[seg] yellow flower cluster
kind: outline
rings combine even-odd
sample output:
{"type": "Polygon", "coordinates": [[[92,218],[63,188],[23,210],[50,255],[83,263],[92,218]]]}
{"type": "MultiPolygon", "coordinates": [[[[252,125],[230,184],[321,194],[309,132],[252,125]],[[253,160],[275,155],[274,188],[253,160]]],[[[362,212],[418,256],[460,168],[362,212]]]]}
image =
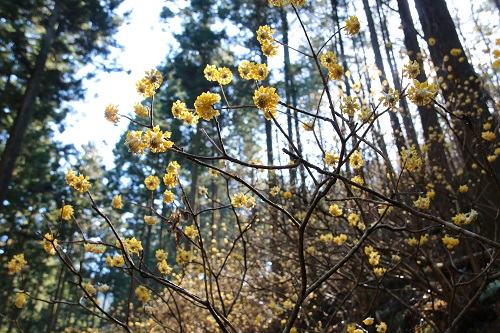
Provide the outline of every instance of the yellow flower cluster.
{"type": "Polygon", "coordinates": [[[428,209],[430,205],[430,199],[426,197],[424,198],[423,199],[420,195],[417,200],[413,202],[416,208],[417,207],[419,209],[424,210],[428,209]]]}
{"type": "Polygon", "coordinates": [[[104,115],[106,120],[112,123],[118,123],[120,119],[119,120],[118,114],[119,110],[118,109],[118,105],[110,104],[105,109],[104,115]]]}
{"type": "MultiPolygon", "coordinates": [[[[163,177],[163,181],[166,186],[170,188],[172,188],[178,185],[178,170],[181,166],[175,161],[171,161],[173,162],[170,162],[166,169],[166,173],[163,177]]],[[[170,193],[165,192],[164,195],[167,198],[163,198],[168,200],[170,199],[174,200],[170,194],[170,193]]]]}
{"type": "Polygon", "coordinates": [[[177,100],[172,106],[171,110],[174,117],[175,118],[183,120],[190,125],[195,125],[198,123],[199,117],[192,112],[187,109],[184,102],[177,100]]]}
{"type": "Polygon", "coordinates": [[[269,4],[272,6],[276,6],[279,7],[287,3],[287,1],[295,7],[300,7],[304,5],[308,1],[306,0],[269,0],[269,4]]]}
{"type": "Polygon", "coordinates": [[[340,245],[347,241],[347,235],[343,234],[339,234],[341,235],[336,236],[333,238],[333,242],[337,244],[338,245],[340,245]]]}
{"type": "Polygon", "coordinates": [[[150,293],[148,289],[142,285],[140,285],[135,289],[135,293],[137,297],[141,302],[145,303],[149,301],[151,296],[150,297],[150,293]]]}
{"type": "Polygon", "coordinates": [[[205,92],[198,96],[194,104],[195,108],[195,111],[199,117],[207,121],[212,119],[220,114],[217,110],[214,109],[214,104],[220,101],[221,99],[220,95],[215,93],[205,92]]]}
{"type": "Polygon", "coordinates": [[[345,22],[346,26],[345,29],[348,34],[352,36],[353,36],[359,33],[360,29],[360,23],[357,17],[351,15],[345,22]]]}
{"type": "Polygon", "coordinates": [[[413,80],[414,85],[408,89],[408,98],[415,104],[419,106],[425,105],[430,103],[436,96],[438,91],[438,86],[435,84],[429,84],[426,82],[421,83],[416,80],[413,80]]]}
{"type": "Polygon", "coordinates": [[[106,258],[106,264],[110,267],[121,267],[124,265],[125,261],[122,255],[117,254],[112,258],[108,255],[106,258]]]}
{"type": "Polygon", "coordinates": [[[121,209],[123,206],[122,199],[121,195],[116,195],[113,197],[112,204],[113,208],[117,209],[121,209]]]}
{"type": "Polygon", "coordinates": [[[205,78],[209,81],[215,81],[219,83],[221,85],[226,85],[230,83],[232,79],[233,75],[230,69],[225,67],[221,68],[218,68],[214,65],[207,65],[205,69],[204,70],[204,74],[205,78]]]}
{"type": "Polygon", "coordinates": [[[24,257],[24,254],[17,254],[19,255],[14,255],[12,259],[8,262],[7,266],[9,275],[10,274],[15,274],[20,272],[27,264],[27,262],[24,257]]]}
{"type": "Polygon", "coordinates": [[[283,197],[288,200],[288,199],[292,198],[293,194],[289,191],[287,191],[283,193],[283,197]]]}
{"type": "Polygon", "coordinates": [[[482,138],[487,141],[491,141],[495,140],[496,136],[497,135],[493,132],[489,131],[483,131],[481,135],[482,138]]]}
{"type": "Polygon", "coordinates": [[[416,61],[411,61],[411,59],[408,63],[403,66],[403,76],[409,79],[415,79],[420,73],[420,67],[418,62],[416,61]]]}
{"type": "Polygon", "coordinates": [[[166,260],[162,260],[157,263],[157,267],[161,274],[165,275],[166,274],[170,274],[172,271],[172,267],[169,266],[166,260]]]}
{"type": "Polygon", "coordinates": [[[137,116],[142,117],[148,117],[149,115],[149,108],[146,106],[145,106],[139,102],[136,102],[134,105],[134,111],[137,116]]]}
{"type": "MultiPolygon", "coordinates": [[[[496,69],[500,68],[500,50],[496,49],[494,50],[493,51],[493,56],[495,60],[494,61],[492,65],[493,68],[496,69]]],[[[499,46],[500,46],[500,38],[496,39],[496,45],[499,46]]]]}
{"type": "Polygon", "coordinates": [[[70,205],[64,205],[60,210],[60,215],[63,220],[70,220],[72,215],[73,215],[74,211],[72,206],[70,205]]]}
{"type": "Polygon", "coordinates": [[[351,155],[349,158],[349,162],[350,166],[354,169],[359,169],[363,166],[364,160],[363,162],[362,154],[357,150],[355,150],[351,155]]]}
{"type": "Polygon", "coordinates": [[[333,204],[335,205],[330,205],[329,210],[330,214],[331,214],[336,217],[338,217],[342,215],[343,213],[342,208],[341,210],[337,204],[333,204]]]}
{"type": "Polygon", "coordinates": [[[46,252],[50,255],[55,255],[56,253],[56,248],[58,244],[57,239],[54,239],[52,235],[50,233],[46,233],[44,237],[44,248],[46,252]]]}
{"type": "MultiPolygon", "coordinates": [[[[138,252],[143,250],[143,248],[141,242],[134,237],[132,238],[128,238],[123,241],[123,245],[124,245],[126,251],[128,251],[132,253],[140,253],[138,252]]],[[[116,242],[116,246],[120,248],[120,244],[117,240],[116,242]]]]}
{"type": "Polygon", "coordinates": [[[85,251],[90,252],[96,254],[101,254],[105,252],[106,248],[106,246],[102,244],[89,243],[85,243],[84,246],[85,251]]]}
{"type": "Polygon", "coordinates": [[[238,71],[240,75],[243,79],[250,80],[252,79],[257,81],[261,81],[266,79],[269,73],[269,71],[266,64],[255,63],[244,60],[240,63],[238,67],[238,71]]]}
{"type": "Polygon", "coordinates": [[[336,166],[336,165],[339,161],[340,157],[338,155],[336,151],[334,153],[330,153],[326,152],[325,155],[324,159],[323,159],[326,165],[331,166],[336,166]]]}
{"type": "Polygon", "coordinates": [[[164,191],[163,196],[163,202],[166,204],[173,202],[175,200],[175,196],[173,192],[167,189],[167,190],[164,191]]]}
{"type": "Polygon", "coordinates": [[[184,229],[184,233],[188,238],[192,239],[197,237],[198,235],[198,231],[194,225],[189,225],[191,226],[186,226],[184,229]]]}
{"type": "Polygon", "coordinates": [[[399,101],[400,99],[398,90],[394,90],[393,88],[389,88],[388,92],[386,93],[383,92],[383,96],[378,99],[383,103],[383,106],[390,109],[394,108],[399,101]]]}
{"type": "Polygon", "coordinates": [[[346,114],[350,116],[354,116],[356,112],[360,110],[360,106],[357,102],[356,99],[351,96],[347,96],[342,99],[342,101],[341,110],[346,114]]]}
{"type": "Polygon", "coordinates": [[[149,175],[144,181],[144,183],[147,189],[151,191],[155,191],[159,186],[159,179],[157,176],[149,175]]]}
{"type": "Polygon", "coordinates": [[[337,80],[341,78],[344,73],[344,70],[342,66],[337,61],[337,57],[331,51],[327,51],[320,58],[322,65],[328,69],[328,74],[330,79],[335,80],[337,80]]]}
{"type": "Polygon", "coordinates": [[[136,83],[136,90],[142,97],[146,98],[154,95],[156,91],[159,87],[163,81],[163,77],[159,71],[155,69],[150,70],[145,72],[145,76],[136,83]]]}
{"type": "Polygon", "coordinates": [[[86,192],[91,185],[89,181],[89,176],[85,177],[81,174],[77,176],[75,171],[73,170],[69,170],[66,175],[65,178],[68,185],[71,186],[80,192],[86,192]]]}
{"type": "Polygon", "coordinates": [[[258,30],[257,31],[257,39],[261,45],[261,49],[264,55],[268,57],[272,57],[276,55],[277,55],[278,51],[278,47],[279,46],[274,43],[275,41],[273,35],[276,32],[268,26],[266,25],[264,26],[260,26],[258,30]]]}
{"type": "Polygon", "coordinates": [[[239,208],[245,206],[247,202],[247,198],[245,194],[242,192],[240,192],[236,194],[231,198],[231,203],[234,207],[239,208]]]}
{"type": "Polygon", "coordinates": [[[88,294],[92,295],[96,293],[96,288],[89,282],[87,282],[84,286],[84,287],[88,294]]]}
{"type": "Polygon", "coordinates": [[[473,208],[470,212],[466,213],[460,213],[456,215],[452,218],[453,223],[459,226],[467,225],[474,221],[477,218],[478,214],[473,208]]]}
{"type": "Polygon", "coordinates": [[[129,151],[135,154],[145,154],[145,149],[148,148],[154,153],[165,152],[169,148],[173,147],[173,142],[168,140],[172,133],[167,131],[164,133],[160,130],[159,126],[155,126],[152,131],[148,128],[144,134],[143,138],[143,131],[129,131],[126,136],[125,145],[128,147],[129,151]]]}
{"type": "Polygon", "coordinates": [[[168,257],[168,253],[166,252],[162,249],[155,251],[155,258],[156,256],[157,260],[162,261],[167,259],[168,257]]]}
{"type": "Polygon", "coordinates": [[[157,217],[144,215],[144,217],[143,217],[146,224],[150,225],[154,225],[158,223],[159,219],[157,217]]]}
{"type": "Polygon", "coordinates": [[[181,248],[177,251],[176,260],[178,264],[183,265],[184,265],[190,262],[191,261],[193,256],[191,251],[187,251],[181,248]]]}
{"type": "Polygon", "coordinates": [[[403,148],[401,154],[401,162],[402,168],[404,168],[411,172],[419,172],[422,166],[422,161],[418,154],[416,150],[415,145],[411,145],[410,149],[403,148]]]}
{"type": "Polygon", "coordinates": [[[447,236],[444,236],[442,239],[443,244],[447,247],[447,249],[451,250],[452,249],[459,244],[459,240],[460,239],[447,236]]]}
{"type": "Polygon", "coordinates": [[[14,303],[17,308],[23,308],[27,301],[27,297],[29,297],[23,292],[25,291],[18,291],[17,293],[16,291],[16,296],[15,303],[14,303]]]}
{"type": "Polygon", "coordinates": [[[359,220],[359,216],[355,213],[351,213],[348,217],[347,219],[349,223],[350,226],[356,226],[359,220]]]}
{"type": "Polygon", "coordinates": [[[253,99],[254,103],[258,108],[264,112],[264,117],[269,120],[271,120],[277,116],[277,105],[279,101],[279,97],[275,90],[277,90],[273,87],[265,87],[261,86],[258,90],[255,91],[253,99]]]}
{"type": "Polygon", "coordinates": [[[418,239],[414,237],[410,238],[407,242],[409,246],[423,246],[426,242],[427,244],[428,239],[427,235],[423,235],[418,239]]]}

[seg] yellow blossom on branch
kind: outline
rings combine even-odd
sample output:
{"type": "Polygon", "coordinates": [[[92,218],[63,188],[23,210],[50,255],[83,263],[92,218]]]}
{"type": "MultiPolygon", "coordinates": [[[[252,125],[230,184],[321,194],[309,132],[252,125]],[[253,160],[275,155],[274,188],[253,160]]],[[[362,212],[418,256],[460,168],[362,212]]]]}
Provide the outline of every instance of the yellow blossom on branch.
{"type": "Polygon", "coordinates": [[[145,142],[143,141],[142,136],[142,131],[129,131],[126,136],[125,145],[128,147],[129,151],[135,154],[145,154],[144,150],[147,146],[145,142]]]}
{"type": "Polygon", "coordinates": [[[347,33],[348,34],[352,36],[353,36],[359,33],[360,29],[360,23],[357,17],[352,15],[345,21],[346,26],[345,29],[347,33]]]}
{"type": "Polygon", "coordinates": [[[164,191],[163,196],[163,202],[167,204],[173,202],[175,199],[174,193],[168,189],[164,191]]]}
{"type": "Polygon", "coordinates": [[[149,108],[146,106],[145,106],[139,102],[136,102],[134,105],[134,111],[137,116],[142,117],[148,117],[149,115],[149,108]]]}
{"type": "Polygon", "coordinates": [[[363,159],[361,153],[357,150],[355,150],[351,155],[349,158],[349,162],[350,166],[354,169],[360,169],[363,165],[363,159]]]}
{"type": "Polygon", "coordinates": [[[159,219],[157,217],[144,215],[144,217],[143,217],[146,224],[150,225],[154,225],[158,223],[159,219]]]}
{"type": "Polygon", "coordinates": [[[277,110],[276,112],[277,105],[279,101],[279,97],[275,91],[275,87],[266,87],[260,86],[259,90],[255,90],[253,100],[255,104],[258,108],[264,112],[264,117],[269,120],[271,120],[277,116],[277,110]]]}
{"type": "Polygon", "coordinates": [[[24,258],[24,254],[18,254],[13,256],[13,258],[9,261],[7,265],[9,275],[10,274],[15,274],[19,272],[27,265],[27,261],[24,258]]]}
{"type": "Polygon", "coordinates": [[[419,64],[416,60],[414,61],[410,60],[408,63],[403,66],[403,76],[409,79],[415,79],[420,73],[420,68],[419,64]]]}
{"type": "Polygon", "coordinates": [[[160,126],[155,126],[152,131],[148,128],[144,136],[144,142],[151,152],[156,153],[165,152],[169,148],[173,147],[173,142],[167,140],[171,137],[171,132],[165,131],[167,132],[162,132],[159,127],[160,126]]]}
{"type": "Polygon", "coordinates": [[[140,285],[135,289],[135,293],[137,297],[141,302],[145,303],[149,301],[150,299],[150,293],[148,289],[142,285],[140,285]]]}
{"type": "Polygon", "coordinates": [[[106,120],[107,120],[112,123],[118,123],[120,119],[119,120],[118,113],[118,105],[110,104],[105,109],[105,113],[104,113],[106,120]]]}
{"type": "Polygon", "coordinates": [[[123,206],[122,199],[121,195],[116,195],[113,197],[112,204],[113,208],[117,209],[121,209],[123,206]]]}
{"type": "Polygon", "coordinates": [[[421,83],[416,80],[413,80],[414,85],[408,89],[408,98],[415,104],[419,106],[425,105],[430,103],[436,96],[438,91],[438,86],[434,84],[429,84],[426,82],[421,83]]]}
{"type": "Polygon", "coordinates": [[[86,192],[91,185],[89,181],[89,176],[85,177],[81,174],[77,176],[75,171],[71,170],[67,172],[66,176],[66,180],[68,184],[80,192],[86,192]]]}
{"type": "Polygon", "coordinates": [[[63,220],[70,220],[72,215],[73,215],[74,211],[72,206],[70,205],[64,205],[60,210],[60,215],[63,220]]]}
{"type": "Polygon", "coordinates": [[[170,274],[172,271],[172,267],[169,266],[166,260],[163,260],[157,263],[158,270],[159,270],[161,274],[165,275],[166,274],[170,274]]]}
{"type": "Polygon", "coordinates": [[[52,235],[48,233],[46,233],[44,237],[44,248],[46,252],[50,255],[55,255],[56,253],[56,248],[58,244],[57,239],[54,239],[52,235]]]}
{"type": "Polygon", "coordinates": [[[342,215],[343,213],[342,208],[341,210],[337,204],[333,204],[335,205],[330,205],[329,210],[330,214],[331,214],[336,217],[338,217],[342,215]]]}
{"type": "Polygon", "coordinates": [[[198,96],[194,104],[197,115],[205,120],[210,120],[221,113],[214,109],[214,104],[220,101],[221,99],[220,95],[218,94],[207,92],[205,92],[198,96]]]}
{"type": "Polygon", "coordinates": [[[241,192],[239,192],[232,197],[231,202],[232,205],[237,208],[245,206],[247,202],[247,198],[245,194],[241,192]]]}
{"type": "Polygon", "coordinates": [[[27,299],[28,297],[24,291],[19,291],[17,292],[16,293],[16,298],[14,302],[15,306],[20,309],[21,307],[22,309],[27,302],[27,299]]]}
{"type": "Polygon", "coordinates": [[[150,175],[145,179],[144,183],[147,189],[151,191],[155,191],[158,188],[159,184],[159,178],[156,176],[150,175]]]}
{"type": "Polygon", "coordinates": [[[444,236],[442,239],[443,244],[447,247],[447,249],[451,250],[452,249],[459,244],[459,240],[460,239],[447,236],[444,236]]]}

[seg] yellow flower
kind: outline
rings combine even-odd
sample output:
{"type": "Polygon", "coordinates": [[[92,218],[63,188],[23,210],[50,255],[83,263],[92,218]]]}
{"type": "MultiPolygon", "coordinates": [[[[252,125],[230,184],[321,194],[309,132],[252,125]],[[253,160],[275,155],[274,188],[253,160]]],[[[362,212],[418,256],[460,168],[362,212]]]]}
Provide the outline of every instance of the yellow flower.
{"type": "Polygon", "coordinates": [[[351,155],[349,158],[349,162],[350,166],[354,169],[359,169],[362,167],[363,163],[362,155],[361,154],[358,150],[355,150],[351,155]]]}
{"type": "Polygon", "coordinates": [[[415,104],[419,106],[425,105],[429,103],[436,97],[438,90],[438,86],[434,84],[428,85],[427,81],[421,83],[414,79],[414,85],[408,89],[408,98],[415,104]]]}
{"type": "Polygon", "coordinates": [[[357,224],[359,220],[359,216],[355,213],[351,213],[348,217],[348,221],[351,227],[352,226],[356,226],[356,224],[357,224]]]}
{"type": "Polygon", "coordinates": [[[436,42],[435,38],[432,38],[432,37],[428,39],[428,43],[430,46],[434,46],[436,43],[436,42]]]}
{"type": "Polygon", "coordinates": [[[260,110],[264,111],[264,117],[269,120],[276,117],[277,113],[276,109],[279,101],[279,96],[275,93],[275,88],[271,87],[266,87],[260,86],[259,90],[255,90],[253,100],[255,104],[260,110]]]}
{"type": "Polygon", "coordinates": [[[163,178],[163,181],[166,186],[170,188],[171,188],[175,187],[178,183],[178,178],[176,174],[174,173],[166,173],[163,178]]]}
{"type": "Polygon", "coordinates": [[[96,293],[96,290],[94,286],[89,282],[87,282],[84,286],[84,287],[88,294],[92,295],[96,293]]]}
{"type": "Polygon", "coordinates": [[[222,85],[226,85],[230,83],[232,79],[233,75],[229,68],[224,67],[218,69],[219,74],[217,80],[218,83],[222,85]]]}
{"type": "Polygon", "coordinates": [[[173,202],[175,198],[174,193],[167,189],[163,194],[163,202],[167,204],[173,202]]]}
{"type": "Polygon", "coordinates": [[[415,206],[419,209],[420,209],[424,210],[429,208],[430,202],[429,198],[423,198],[419,196],[417,200],[413,202],[415,206]]]}
{"type": "Polygon", "coordinates": [[[343,234],[339,234],[341,235],[336,236],[333,238],[333,242],[337,244],[338,245],[340,245],[347,241],[347,235],[343,234]]]}
{"type": "Polygon", "coordinates": [[[414,79],[418,76],[420,72],[420,68],[419,63],[415,60],[416,61],[411,61],[410,59],[409,63],[405,64],[403,67],[403,76],[404,76],[409,79],[414,79]]]}
{"type": "Polygon", "coordinates": [[[155,191],[158,188],[159,184],[159,178],[156,176],[151,175],[147,177],[144,182],[147,189],[151,191],[155,191]]]}
{"type": "Polygon", "coordinates": [[[216,66],[214,65],[207,65],[204,70],[204,74],[205,78],[209,81],[218,81],[219,75],[219,71],[218,71],[216,66]]]}
{"type": "Polygon", "coordinates": [[[129,151],[134,153],[135,154],[145,154],[146,143],[142,140],[142,131],[129,131],[126,136],[126,138],[125,145],[128,147],[129,151]]]}
{"type": "Polygon", "coordinates": [[[157,259],[157,260],[162,261],[167,259],[168,257],[168,253],[166,252],[162,249],[156,251],[155,255],[157,259]]]}
{"type": "Polygon", "coordinates": [[[273,6],[280,7],[280,6],[285,4],[288,1],[286,0],[270,0],[268,1],[271,6],[273,6]]]}
{"type": "Polygon", "coordinates": [[[337,80],[341,78],[344,73],[344,70],[341,64],[336,63],[329,67],[328,68],[328,72],[329,78],[333,80],[337,80]]]}
{"type": "Polygon", "coordinates": [[[290,3],[295,7],[300,7],[304,5],[307,1],[308,0],[289,0],[290,3]]]}
{"type": "Polygon", "coordinates": [[[330,233],[326,234],[320,235],[319,240],[324,243],[328,243],[332,241],[333,241],[333,235],[330,233]]]}
{"type": "Polygon", "coordinates": [[[323,53],[320,59],[321,61],[321,63],[324,67],[329,68],[335,64],[337,64],[337,58],[335,54],[331,51],[326,51],[328,52],[323,53]]]}
{"type": "Polygon", "coordinates": [[[106,246],[102,244],[89,243],[85,243],[84,246],[85,251],[90,252],[96,254],[101,254],[105,252],[106,248],[106,246]]]}
{"type": "Polygon", "coordinates": [[[197,237],[198,235],[198,231],[194,225],[190,225],[192,226],[186,226],[184,229],[184,233],[188,238],[192,239],[197,237]]]}
{"type": "Polygon", "coordinates": [[[257,31],[257,39],[261,44],[272,43],[274,42],[273,34],[275,33],[275,30],[271,29],[269,26],[265,25],[266,26],[260,26],[258,30],[257,31]]]}
{"type": "Polygon", "coordinates": [[[141,242],[134,237],[130,239],[125,239],[124,243],[125,249],[131,252],[132,253],[140,253],[138,252],[143,250],[143,248],[141,242]]]}
{"type": "Polygon", "coordinates": [[[256,205],[256,201],[255,197],[248,197],[246,205],[246,207],[244,208],[248,209],[246,210],[254,208],[256,205]]]}
{"type": "Polygon", "coordinates": [[[238,66],[238,71],[240,75],[243,79],[249,80],[253,79],[253,77],[252,70],[255,65],[255,63],[244,60],[238,66]]]}
{"type": "Polygon", "coordinates": [[[385,333],[387,329],[387,326],[385,322],[381,322],[380,324],[376,325],[377,332],[381,333],[385,333]]]}
{"type": "Polygon", "coordinates": [[[113,208],[117,209],[121,209],[123,206],[122,199],[121,195],[116,195],[113,197],[112,204],[113,208]]]}
{"type": "Polygon", "coordinates": [[[205,120],[210,120],[221,113],[214,109],[213,105],[221,100],[221,95],[208,92],[205,92],[198,96],[194,104],[197,115],[205,120]]]}
{"type": "Polygon", "coordinates": [[[342,111],[350,116],[354,116],[355,112],[359,110],[360,108],[359,104],[357,103],[356,99],[351,96],[347,96],[349,97],[344,97],[342,100],[343,104],[341,105],[341,109],[342,111]]]}
{"type": "Polygon", "coordinates": [[[120,119],[119,120],[118,113],[118,105],[110,104],[105,109],[105,118],[110,122],[114,123],[118,123],[120,119]]]}
{"type": "Polygon", "coordinates": [[[106,262],[109,267],[121,267],[124,265],[125,261],[122,255],[117,254],[112,258],[108,255],[106,258],[106,262]]]}
{"type": "Polygon", "coordinates": [[[274,187],[270,189],[270,194],[271,196],[275,196],[280,193],[281,190],[279,186],[274,186],[274,187]]]}
{"type": "Polygon", "coordinates": [[[462,50],[458,48],[453,48],[450,50],[450,54],[453,56],[458,56],[462,54],[462,50]]]}
{"type": "Polygon", "coordinates": [[[18,308],[23,308],[27,301],[27,297],[29,297],[22,291],[18,291],[17,293],[16,291],[16,295],[15,306],[18,308]]]}
{"type": "Polygon", "coordinates": [[[482,132],[481,136],[484,140],[488,141],[492,141],[496,138],[496,134],[493,132],[489,131],[486,131],[482,132]]]}
{"type": "Polygon", "coordinates": [[[452,249],[459,244],[459,239],[447,236],[446,236],[442,238],[443,245],[444,244],[447,248],[447,249],[451,250],[452,249]]]}
{"type": "Polygon", "coordinates": [[[458,190],[460,193],[464,193],[468,192],[469,189],[467,185],[461,185],[458,190]]]}
{"type": "Polygon", "coordinates": [[[373,266],[375,266],[379,264],[380,256],[377,251],[371,251],[369,255],[369,263],[373,266]]]}
{"type": "Polygon", "coordinates": [[[254,64],[251,68],[250,76],[255,80],[260,81],[265,80],[267,77],[269,73],[269,71],[266,65],[267,64],[263,64],[257,63],[259,64],[254,64]]]}
{"type": "Polygon", "coordinates": [[[169,148],[173,147],[173,142],[168,140],[172,133],[167,131],[164,133],[160,130],[159,126],[155,126],[152,131],[148,128],[144,136],[144,143],[150,148],[151,152],[155,153],[164,152],[169,148]]]}
{"type": "Polygon", "coordinates": [[[172,272],[172,268],[170,267],[166,261],[167,260],[163,260],[157,263],[158,270],[159,270],[161,274],[166,275],[164,274],[169,274],[172,272]]]}
{"type": "Polygon", "coordinates": [[[55,247],[57,247],[58,243],[56,239],[54,239],[52,235],[48,233],[46,233],[44,237],[44,248],[46,252],[50,255],[54,255],[56,254],[56,250],[55,247]]]}
{"type": "Polygon", "coordinates": [[[70,170],[66,175],[66,180],[67,184],[71,186],[80,192],[86,192],[91,185],[88,180],[89,180],[89,176],[85,177],[82,175],[76,176],[76,172],[72,170],[70,170]]]}
{"type": "Polygon", "coordinates": [[[363,320],[363,323],[368,326],[373,324],[374,322],[374,318],[370,317],[367,317],[367,318],[363,320]]]}
{"type": "Polygon", "coordinates": [[[137,297],[141,302],[145,303],[149,301],[150,299],[150,293],[148,289],[142,285],[140,285],[135,289],[135,293],[137,297]]]}
{"type": "Polygon", "coordinates": [[[336,217],[338,217],[342,215],[343,213],[342,208],[341,210],[337,204],[333,204],[335,205],[330,205],[329,210],[330,214],[331,214],[336,217]]]}
{"type": "Polygon", "coordinates": [[[153,216],[149,216],[145,215],[144,218],[145,223],[149,225],[153,225],[157,224],[159,220],[158,219],[158,218],[153,216]]]}
{"type": "Polygon", "coordinates": [[[364,185],[364,179],[359,175],[354,176],[356,177],[351,178],[351,181],[355,183],[360,185],[364,185]]]}
{"type": "Polygon", "coordinates": [[[452,218],[453,223],[459,226],[470,224],[472,222],[477,218],[478,214],[475,210],[472,209],[469,213],[461,213],[457,214],[453,217],[452,218]]]}
{"type": "Polygon", "coordinates": [[[283,193],[283,197],[286,199],[290,199],[292,197],[292,193],[289,191],[287,191],[283,193]]]}
{"type": "Polygon", "coordinates": [[[326,152],[325,155],[324,159],[323,159],[326,165],[331,166],[335,166],[338,162],[340,157],[338,156],[337,152],[334,152],[333,154],[326,152]]]}
{"type": "Polygon", "coordinates": [[[19,255],[14,255],[12,259],[8,262],[7,267],[9,271],[8,273],[11,274],[15,274],[19,272],[27,265],[27,261],[24,258],[24,254],[17,254],[19,255]]]}
{"type": "Polygon", "coordinates": [[[60,210],[60,214],[62,219],[65,220],[70,220],[72,215],[73,215],[74,211],[72,206],[70,205],[64,205],[60,210]]]}
{"type": "Polygon", "coordinates": [[[279,45],[277,45],[273,43],[264,43],[261,45],[261,49],[264,55],[268,57],[272,57],[277,55],[278,53],[278,51],[279,45]]]}
{"type": "Polygon", "coordinates": [[[178,264],[183,265],[189,263],[192,259],[192,253],[181,248],[182,249],[179,249],[176,256],[176,260],[178,264]]]}
{"type": "Polygon", "coordinates": [[[345,26],[346,31],[349,35],[353,36],[359,33],[360,29],[360,24],[358,18],[355,16],[350,16],[348,17],[350,18],[345,21],[346,27],[345,26]]]}
{"type": "Polygon", "coordinates": [[[401,159],[402,167],[406,168],[408,171],[413,172],[419,172],[422,166],[422,161],[418,154],[416,150],[415,145],[412,145],[408,151],[405,147],[402,150],[401,155],[401,159]]]}
{"type": "Polygon", "coordinates": [[[398,90],[394,90],[390,87],[388,93],[383,93],[384,96],[379,98],[379,101],[383,102],[383,106],[389,108],[393,108],[399,101],[399,94],[398,90]]]}
{"type": "Polygon", "coordinates": [[[171,110],[173,117],[179,119],[184,119],[185,115],[188,111],[186,107],[184,102],[182,102],[179,100],[177,100],[177,101],[173,103],[171,110]]]}
{"type": "Polygon", "coordinates": [[[245,206],[247,202],[247,198],[245,194],[242,192],[235,194],[231,200],[231,204],[235,207],[237,208],[245,206]]]}
{"type": "Polygon", "coordinates": [[[149,113],[149,109],[148,107],[143,105],[139,102],[136,102],[134,105],[134,111],[138,117],[148,117],[149,113]]]}
{"type": "Polygon", "coordinates": [[[380,267],[375,267],[373,268],[374,274],[378,277],[379,277],[383,275],[384,275],[387,270],[386,268],[380,267]]]}

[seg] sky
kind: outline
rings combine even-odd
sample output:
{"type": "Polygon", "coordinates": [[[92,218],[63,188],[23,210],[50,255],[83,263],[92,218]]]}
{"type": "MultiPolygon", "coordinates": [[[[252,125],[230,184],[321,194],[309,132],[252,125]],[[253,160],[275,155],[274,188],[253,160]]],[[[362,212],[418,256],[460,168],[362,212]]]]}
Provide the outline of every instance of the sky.
{"type": "MultiPolygon", "coordinates": [[[[163,62],[169,49],[174,41],[171,32],[171,27],[159,21],[159,14],[165,4],[165,0],[125,0],[119,8],[119,14],[132,9],[129,23],[122,25],[115,37],[119,45],[123,46],[123,50],[114,50],[110,57],[116,57],[119,65],[126,71],[109,73],[99,72],[94,79],[85,81],[84,85],[87,91],[85,100],[74,102],[69,104],[75,111],[66,117],[67,126],[65,131],[55,137],[65,143],[73,143],[77,149],[81,150],[82,145],[92,141],[96,144],[105,165],[108,169],[113,167],[113,161],[112,150],[118,140],[123,139],[129,121],[123,118],[116,126],[104,119],[104,110],[108,104],[118,104],[121,114],[131,114],[134,103],[143,99],[135,92],[135,83],[143,76],[145,71],[156,67],[163,62]]],[[[88,72],[90,67],[82,69],[82,74],[88,72]]]]}

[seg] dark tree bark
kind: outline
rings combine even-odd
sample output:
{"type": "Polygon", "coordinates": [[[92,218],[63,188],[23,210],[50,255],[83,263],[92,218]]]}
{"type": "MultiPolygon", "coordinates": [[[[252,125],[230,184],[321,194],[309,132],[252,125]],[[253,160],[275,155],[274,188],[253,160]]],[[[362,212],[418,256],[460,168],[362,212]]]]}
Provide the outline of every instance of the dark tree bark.
{"type": "Polygon", "coordinates": [[[22,144],[33,113],[35,100],[36,100],[41,83],[49,53],[58,34],[58,24],[60,17],[62,3],[59,1],[55,1],[51,17],[46,28],[46,32],[42,40],[40,50],[36,58],[36,61],[25,91],[21,105],[18,111],[13,125],[9,132],[9,137],[0,160],[0,211],[3,206],[5,201],[13,174],[17,159],[21,150],[22,144]]]}

